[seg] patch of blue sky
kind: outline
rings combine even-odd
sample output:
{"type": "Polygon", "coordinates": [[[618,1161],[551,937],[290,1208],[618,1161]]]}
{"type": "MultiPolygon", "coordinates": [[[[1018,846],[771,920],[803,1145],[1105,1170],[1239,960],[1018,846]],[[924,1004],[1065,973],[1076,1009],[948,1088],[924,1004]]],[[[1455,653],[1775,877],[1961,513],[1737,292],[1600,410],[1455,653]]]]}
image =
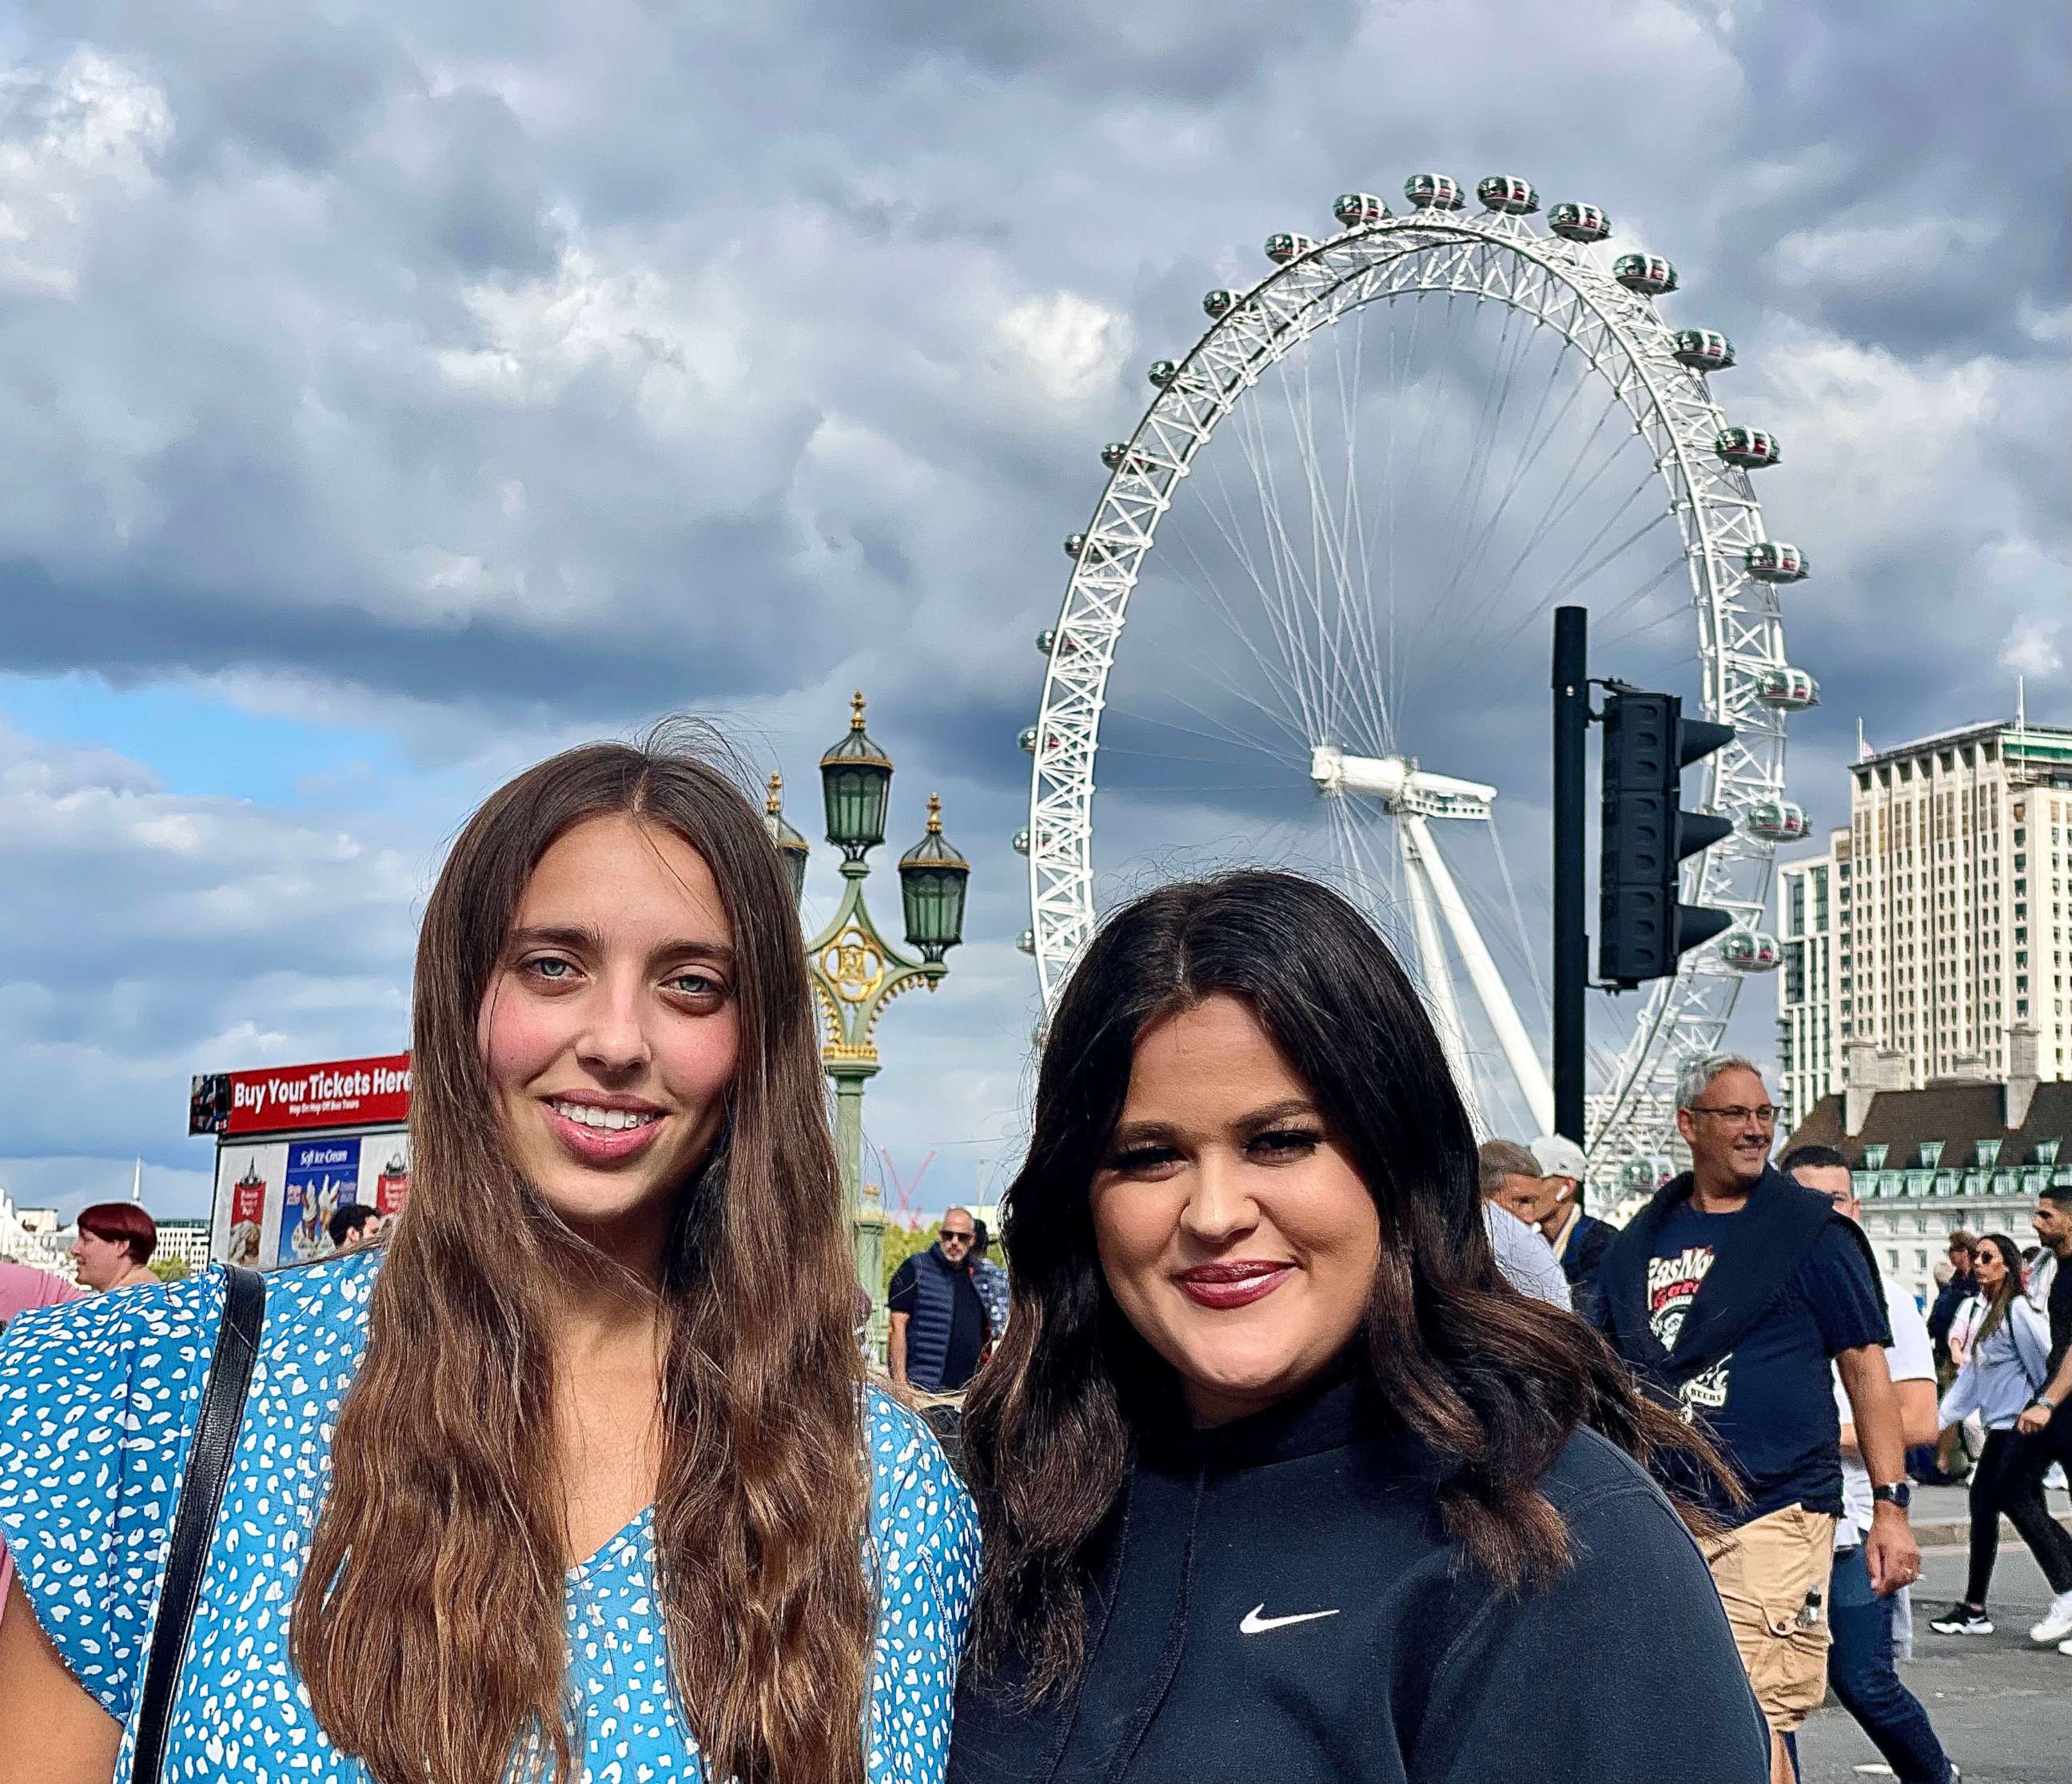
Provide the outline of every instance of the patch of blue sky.
{"type": "Polygon", "coordinates": [[[169,793],[242,799],[280,808],[331,800],[343,788],[385,780],[400,771],[402,758],[393,739],[382,731],[253,713],[203,686],[162,684],[118,689],[98,677],[78,675],[40,678],[0,675],[0,720],[23,736],[114,752],[150,768],[169,793]]]}

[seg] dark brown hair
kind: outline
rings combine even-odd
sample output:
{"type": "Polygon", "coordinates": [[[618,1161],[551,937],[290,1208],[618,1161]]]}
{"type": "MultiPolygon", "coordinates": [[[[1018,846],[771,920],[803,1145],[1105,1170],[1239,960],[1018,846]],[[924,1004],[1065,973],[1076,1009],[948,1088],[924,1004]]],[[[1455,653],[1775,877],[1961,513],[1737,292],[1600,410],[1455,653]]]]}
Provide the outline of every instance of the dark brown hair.
{"type": "Polygon", "coordinates": [[[90,1205],[81,1211],[76,1223],[78,1230],[110,1243],[125,1244],[134,1265],[146,1264],[157,1248],[157,1226],[152,1217],[140,1205],[126,1202],[112,1202],[90,1205]]]}
{"type": "Polygon", "coordinates": [[[1987,1309],[1972,1338],[1973,1351],[2004,1323],[2013,1301],[2024,1293],[2024,1252],[2009,1235],[1991,1232],[1981,1236],[1974,1249],[1974,1260],[1986,1245],[1994,1247],[2006,1269],[2000,1287],[1988,1299],[1987,1309]]]}
{"type": "Polygon", "coordinates": [[[565,1695],[564,1505],[557,1458],[549,1282],[600,1261],[517,1175],[495,1116],[476,1028],[526,882],[547,848],[585,820],[622,814],[681,837],[710,867],[734,932],[740,1061],[720,1137],[679,1194],[660,1283],[662,1453],[652,1521],[660,1599],[676,1699],[712,1778],[861,1784],[864,1698],[875,1609],[860,1552],[866,1506],[860,1356],[852,1335],[853,1272],[791,890],[757,809],[717,766],[710,734],[673,728],[641,747],[595,743],[545,761],[492,795],[456,840],[424,914],[413,991],[413,1190],[372,1292],[366,1356],[338,1421],[330,1486],[293,1615],[292,1650],[327,1734],[383,1784],[459,1784],[578,1775],[565,1695]]]}
{"type": "Polygon", "coordinates": [[[1171,1398],[1172,1373],[1123,1317],[1102,1276],[1089,1194],[1124,1100],[1137,1037],[1151,1024],[1220,993],[1244,1001],[1309,1091],[1375,1201],[1383,1243],[1359,1358],[1397,1418],[1449,1465],[1437,1496],[1447,1525],[1470,1560],[1504,1589],[1530,1590],[1554,1578],[1568,1558],[1566,1525],[1535,1484],[1580,1424],[1589,1424],[1643,1460],[1659,1449],[1707,1452],[1674,1415],[1643,1398],[1604,1341],[1575,1317],[1514,1293],[1498,1274],[1483,1226],[1474,1133],[1431,1021],[1395,956],[1360,912],[1328,888],[1288,874],[1249,871],[1156,890],[1117,911],[1092,943],[1053,1012],[1041,1063],[1030,1153],[1004,1198],[1004,1239],[1015,1264],[1007,1334],[966,1403],[963,1444],[987,1544],[971,1662],[984,1673],[1014,1660],[1030,1697],[1068,1687],[1084,1664],[1088,1546],[1126,1481],[1139,1408],[1171,1398]]]}

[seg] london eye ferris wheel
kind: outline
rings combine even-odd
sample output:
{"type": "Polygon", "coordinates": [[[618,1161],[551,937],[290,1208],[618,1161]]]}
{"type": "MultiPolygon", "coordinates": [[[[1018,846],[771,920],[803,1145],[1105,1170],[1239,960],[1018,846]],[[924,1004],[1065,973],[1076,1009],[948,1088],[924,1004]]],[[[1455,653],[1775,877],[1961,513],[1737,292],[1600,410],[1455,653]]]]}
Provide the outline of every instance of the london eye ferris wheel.
{"type": "Polygon", "coordinates": [[[1504,845],[1546,836],[1548,616],[1562,603],[1589,610],[1594,669],[1685,695],[1687,709],[1733,726],[1735,739],[1708,763],[1703,808],[1733,820],[1733,834],[1686,865],[1684,898],[1729,910],[1733,926],[1641,997],[1594,999],[1590,1020],[1593,1178],[1613,1182],[1664,1149],[1667,1092],[1684,1058],[1718,1046],[1744,980],[1778,963],[1762,921],[1774,846],[1806,834],[1806,815],[1784,796],[1786,718],[1818,701],[1817,684],[1786,656],[1779,592],[1807,573],[1803,553],[1767,535],[1750,476],[1780,457],[1773,433],[1729,421],[1712,388],[1736,357],[1724,335],[1672,325],[1657,310],[1679,281],[1659,254],[1611,249],[1612,222],[1593,204],[1541,202],[1523,179],[1482,179],[1474,212],[1453,179],[1428,172],[1406,181],[1404,215],[1367,192],[1340,196],[1334,233],[1272,236],[1264,277],[1207,294],[1207,327],[1188,352],[1149,368],[1153,395],[1133,431],[1100,452],[1108,477],[1085,528],[1065,541],[1071,565],[1056,622],[1038,640],[1046,660],[1039,709],[1020,741],[1034,758],[1026,829],[1032,922],[1022,938],[1047,1003],[1107,908],[1156,878],[1255,861],[1322,876],[1359,903],[1412,965],[1481,1126],[1551,1132],[1544,943],[1532,939],[1504,845]]]}

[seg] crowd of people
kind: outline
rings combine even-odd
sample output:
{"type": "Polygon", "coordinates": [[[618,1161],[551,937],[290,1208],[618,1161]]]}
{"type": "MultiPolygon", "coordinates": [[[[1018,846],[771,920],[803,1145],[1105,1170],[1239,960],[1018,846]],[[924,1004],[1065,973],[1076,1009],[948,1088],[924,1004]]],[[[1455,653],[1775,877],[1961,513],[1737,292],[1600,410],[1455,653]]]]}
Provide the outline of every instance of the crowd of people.
{"type": "Polygon", "coordinates": [[[2047,1265],[1988,1235],[1965,1253],[1975,1292],[1937,1311],[1951,1367],[1940,1400],[1930,1322],[1881,1279],[1840,1157],[1804,1148],[1773,1161],[1777,1114],[1752,1063],[1731,1054],[1692,1063],[1675,1098],[1692,1165],[1618,1231],[1585,1211],[1581,1149],[1560,1137],[1478,1145],[1436,1028],[1395,955],[1356,907],[1311,880],[1255,870],[1146,892],[1102,926],[1048,1019],[1026,1156],[1001,1201],[1005,1270],[964,1207],[890,1282],[890,1380],[868,1364],[791,890],[753,802],[710,742],[672,735],[559,755],[494,794],[456,838],[424,912],[413,993],[413,1197],[388,1231],[266,1277],[221,1270],[144,1292],[97,1252],[99,1296],[20,1313],[0,1340],[0,1532],[19,1570],[0,1608],[0,1784],[228,1775],[389,1784],[646,1777],[867,1784],[1244,1778],[1379,1783],[1755,1784],[1794,1778],[1796,1733],[1830,1684],[1910,1784],[1959,1776],[1893,1664],[1904,1591],[1919,1575],[1905,1457],[1977,1416],[1970,1627],[1984,1623],[2000,1509],[2039,1552],[2072,1634],[2072,1577],[2037,1484],[2070,1444],[2072,1192],[2052,1190],[2034,1215],[2047,1265]]]}

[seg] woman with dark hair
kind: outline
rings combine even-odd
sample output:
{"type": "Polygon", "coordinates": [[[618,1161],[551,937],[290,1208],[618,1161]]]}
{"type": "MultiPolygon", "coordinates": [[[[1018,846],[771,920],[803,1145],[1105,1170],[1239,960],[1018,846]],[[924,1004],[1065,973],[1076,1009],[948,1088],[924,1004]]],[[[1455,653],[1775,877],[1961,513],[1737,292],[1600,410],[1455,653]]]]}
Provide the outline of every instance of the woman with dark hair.
{"type": "Polygon", "coordinates": [[[157,1245],[157,1227],[151,1216],[139,1205],[125,1201],[92,1204],[82,1210],[76,1222],[77,1237],[72,1248],[80,1284],[97,1293],[157,1282],[157,1278],[147,1266],[157,1245]]]}
{"type": "Polygon", "coordinates": [[[1943,1634],[1988,1635],[1996,1628],[1988,1610],[1988,1597],[2000,1547],[2000,1519],[2004,1514],[2033,1551],[2054,1596],[2072,1592],[2072,1537],[2049,1514],[2041,1482],[2043,1469],[2025,1466],[2036,1438],[2017,1430],[2018,1418],[2048,1380],[2051,1333],[2044,1313],[2025,1294],[2021,1250],[2008,1235],[1988,1234],[1977,1242],[1973,1265],[1984,1308],[1962,1369],[1938,1408],[1938,1423],[1947,1429],[1976,1412],[1985,1428],[1985,1442],[1971,1475],[1969,1564],[1965,1597],[1930,1625],[1943,1634]]]}
{"type": "Polygon", "coordinates": [[[1577,1319],[1512,1291],[1498,1272],[1482,1223],[1474,1135],[1433,1027],[1392,952],[1356,910],[1323,886],[1283,874],[1251,872],[1154,891],[1116,913],[1092,943],[1050,1019],[1028,1159],[1005,1197],[1005,1240],[1015,1261],[1007,1335],[967,1401],[963,1441],[988,1545],[950,1759],[954,1784],[1247,1778],[1288,1784],[1478,1784],[1533,1778],[1617,1784],[1757,1784],[1768,1777],[1768,1744],[1706,1568],[1683,1523],[1634,1457],[1694,1444],[1676,1418],[1642,1400],[1608,1348],[1577,1319]]]}
{"type": "MultiPolygon", "coordinates": [[[[425,910],[414,981],[411,1198],[384,1242],[271,1276],[249,1394],[181,1671],[163,1776],[436,1784],[634,1780],[931,1784],[945,1764],[950,1696],[976,1552],[970,1506],[919,1420],[867,1386],[853,1334],[854,1272],[791,890],[757,807],[713,763],[660,736],[646,748],[593,744],[541,763],[496,792],[459,833],[425,910]]],[[[192,1456],[200,1387],[224,1316],[224,1273],[16,1320],[0,1344],[0,1529],[21,1570],[0,1634],[0,1784],[127,1784],[175,1495],[192,1456]]]]}

